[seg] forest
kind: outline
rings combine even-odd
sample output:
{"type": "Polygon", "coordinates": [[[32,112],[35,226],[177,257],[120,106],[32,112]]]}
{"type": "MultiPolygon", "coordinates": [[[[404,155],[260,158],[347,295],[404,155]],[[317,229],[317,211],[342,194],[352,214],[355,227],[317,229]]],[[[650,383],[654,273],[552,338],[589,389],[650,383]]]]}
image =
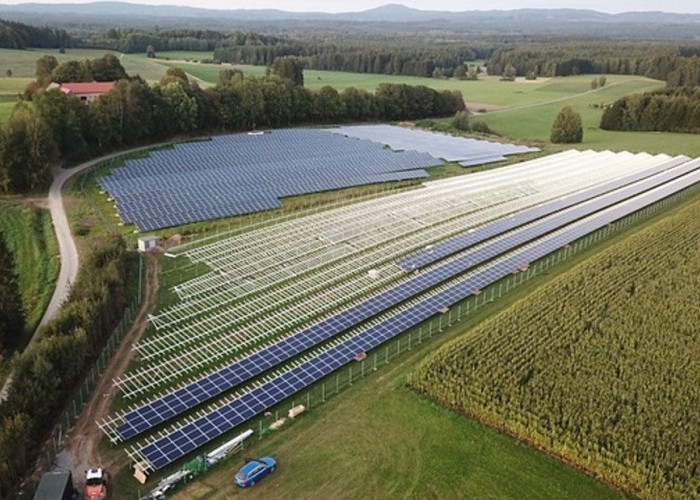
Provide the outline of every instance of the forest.
{"type": "Polygon", "coordinates": [[[71,47],[75,45],[75,41],[65,30],[61,29],[34,26],[0,19],[0,48],[18,49],[35,48],[50,48],[71,47]]]}
{"type": "Polygon", "coordinates": [[[126,74],[115,56],[107,54],[102,58],[82,62],[70,61],[59,64],[53,56],[44,56],[37,61],[37,80],[29,85],[23,101],[19,102],[8,119],[0,127],[0,192],[8,193],[25,192],[45,186],[50,178],[51,164],[58,159],[79,160],[129,146],[181,136],[197,135],[306,124],[382,120],[412,120],[430,117],[451,116],[466,108],[460,91],[437,91],[427,87],[401,84],[381,84],[374,93],[352,88],[339,92],[329,85],[313,91],[303,87],[303,63],[295,58],[278,58],[266,75],[259,78],[245,76],[239,69],[223,68],[217,85],[203,90],[180,69],[169,68],[164,78],[154,86],[137,77],[119,79],[114,90],[88,104],[47,86],[52,81],[89,81],[104,76],[121,76],[126,74]]]}
{"type": "Polygon", "coordinates": [[[601,128],[607,130],[675,132],[700,133],[700,87],[688,87],[668,88],[664,90],[649,93],[629,95],[617,100],[605,108],[601,121],[601,128]]]}

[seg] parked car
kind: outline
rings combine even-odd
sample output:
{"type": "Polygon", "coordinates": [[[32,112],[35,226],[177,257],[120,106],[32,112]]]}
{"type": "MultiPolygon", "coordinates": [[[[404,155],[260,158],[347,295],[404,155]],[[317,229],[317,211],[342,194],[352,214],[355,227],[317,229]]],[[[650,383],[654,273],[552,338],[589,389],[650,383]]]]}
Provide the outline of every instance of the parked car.
{"type": "Polygon", "coordinates": [[[258,459],[248,461],[244,466],[240,468],[233,481],[240,487],[247,487],[252,486],[258,482],[267,475],[275,470],[276,462],[272,457],[266,456],[258,459]]]}

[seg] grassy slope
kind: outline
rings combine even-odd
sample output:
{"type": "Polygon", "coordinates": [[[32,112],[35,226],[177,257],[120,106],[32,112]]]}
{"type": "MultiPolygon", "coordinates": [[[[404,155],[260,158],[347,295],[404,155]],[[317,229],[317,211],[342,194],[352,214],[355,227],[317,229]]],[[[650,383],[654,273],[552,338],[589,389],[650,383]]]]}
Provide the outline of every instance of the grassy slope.
{"type": "Polygon", "coordinates": [[[26,314],[26,331],[28,335],[34,331],[40,320],[53,292],[53,287],[58,274],[59,265],[57,244],[49,213],[45,210],[41,210],[25,205],[14,205],[3,210],[0,214],[0,227],[3,231],[7,244],[14,256],[21,291],[26,314]]]}

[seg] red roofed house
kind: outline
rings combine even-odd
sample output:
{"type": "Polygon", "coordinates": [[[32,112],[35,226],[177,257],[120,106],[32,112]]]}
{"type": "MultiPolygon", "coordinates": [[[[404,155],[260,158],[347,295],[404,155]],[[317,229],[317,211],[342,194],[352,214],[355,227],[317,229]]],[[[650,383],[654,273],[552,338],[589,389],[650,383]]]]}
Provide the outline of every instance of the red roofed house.
{"type": "Polygon", "coordinates": [[[65,83],[61,84],[60,89],[64,93],[78,97],[81,101],[90,102],[96,98],[112,90],[115,86],[115,82],[76,82],[72,83],[65,83]]]}

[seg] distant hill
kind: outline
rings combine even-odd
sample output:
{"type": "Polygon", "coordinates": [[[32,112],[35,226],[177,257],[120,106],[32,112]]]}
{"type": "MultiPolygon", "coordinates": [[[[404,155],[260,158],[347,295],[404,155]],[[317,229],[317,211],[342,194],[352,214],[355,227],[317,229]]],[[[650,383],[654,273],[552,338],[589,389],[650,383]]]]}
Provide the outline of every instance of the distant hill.
{"type": "Polygon", "coordinates": [[[27,3],[15,5],[0,5],[0,18],[65,27],[77,27],[89,24],[120,26],[146,26],[151,23],[173,27],[206,27],[212,29],[238,29],[245,23],[252,23],[254,27],[265,26],[269,27],[290,22],[305,26],[312,25],[336,26],[345,23],[388,25],[406,25],[413,29],[432,29],[439,28],[454,31],[478,33],[557,34],[588,34],[608,38],[641,38],[700,39],[700,14],[683,14],[659,12],[632,12],[617,14],[609,14],[588,10],[566,9],[530,9],[452,12],[414,9],[398,4],[390,4],[364,11],[332,14],[316,12],[290,12],[272,9],[242,9],[216,10],[192,7],[140,5],[124,2],[95,2],[86,4],[53,4],[27,3]]]}

